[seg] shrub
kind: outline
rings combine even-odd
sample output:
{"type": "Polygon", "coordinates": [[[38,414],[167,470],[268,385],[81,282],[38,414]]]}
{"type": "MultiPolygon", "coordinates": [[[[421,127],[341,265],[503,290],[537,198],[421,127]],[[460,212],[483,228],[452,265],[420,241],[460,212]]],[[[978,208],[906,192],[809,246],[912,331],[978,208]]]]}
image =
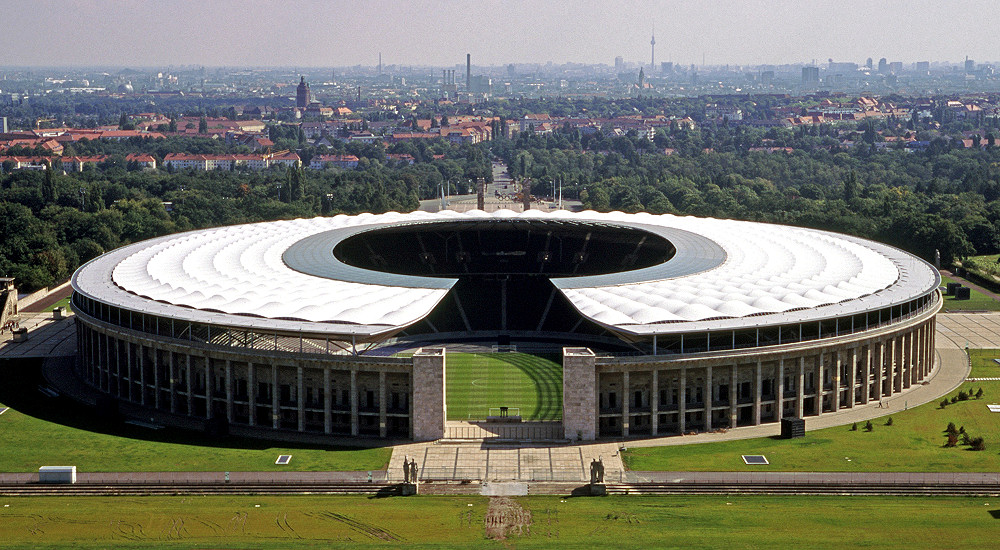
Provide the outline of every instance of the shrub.
{"type": "Polygon", "coordinates": [[[957,435],[958,431],[957,428],[953,422],[949,422],[945,431],[945,433],[949,434],[953,434],[957,435]]]}
{"type": "Polygon", "coordinates": [[[957,444],[958,440],[957,436],[953,433],[949,433],[947,437],[947,441],[945,445],[945,447],[955,447],[957,444]]]}
{"type": "Polygon", "coordinates": [[[981,399],[984,393],[981,387],[980,387],[976,393],[975,395],[976,399],[981,399]]]}
{"type": "Polygon", "coordinates": [[[985,450],[985,443],[983,437],[977,437],[972,440],[971,445],[971,450],[978,451],[985,450]]]}
{"type": "Polygon", "coordinates": [[[958,431],[958,433],[962,434],[966,433],[964,426],[961,426],[958,431]]]}
{"type": "Polygon", "coordinates": [[[939,405],[941,409],[942,409],[946,408],[949,403],[948,399],[946,398],[944,398],[939,405]]]}
{"type": "Polygon", "coordinates": [[[892,426],[893,424],[893,420],[891,416],[889,416],[885,424],[887,426],[892,426]]]}
{"type": "Polygon", "coordinates": [[[873,431],[873,425],[872,423],[869,419],[864,426],[865,431],[869,432],[873,431]]]}
{"type": "Polygon", "coordinates": [[[958,400],[957,396],[954,396],[950,399],[950,403],[955,404],[958,400]]]}
{"type": "Polygon", "coordinates": [[[961,436],[961,443],[964,445],[969,445],[973,442],[972,441],[967,433],[962,433],[961,436]]]}
{"type": "Polygon", "coordinates": [[[858,429],[858,425],[856,421],[855,423],[853,423],[851,427],[851,431],[857,431],[858,429]]]}
{"type": "Polygon", "coordinates": [[[958,395],[958,400],[961,401],[967,401],[969,398],[969,394],[968,394],[964,391],[960,391],[958,395]]]}

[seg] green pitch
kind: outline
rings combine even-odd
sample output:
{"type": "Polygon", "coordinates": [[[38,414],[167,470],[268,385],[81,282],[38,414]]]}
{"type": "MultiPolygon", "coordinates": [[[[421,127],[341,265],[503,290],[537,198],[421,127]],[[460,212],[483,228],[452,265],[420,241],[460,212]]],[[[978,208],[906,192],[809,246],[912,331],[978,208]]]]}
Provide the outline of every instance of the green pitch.
{"type": "Polygon", "coordinates": [[[524,420],[561,420],[562,410],[562,367],[555,359],[519,353],[468,354],[448,352],[446,360],[447,411],[449,420],[484,420],[489,413],[489,409],[503,406],[520,408],[520,414],[524,420]]]}

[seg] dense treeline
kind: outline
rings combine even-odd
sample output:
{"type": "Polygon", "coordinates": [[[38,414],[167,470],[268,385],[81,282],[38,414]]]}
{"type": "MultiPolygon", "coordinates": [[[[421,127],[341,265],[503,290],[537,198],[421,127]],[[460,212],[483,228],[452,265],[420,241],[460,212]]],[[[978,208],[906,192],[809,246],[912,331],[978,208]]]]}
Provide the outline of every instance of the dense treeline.
{"type": "Polygon", "coordinates": [[[259,173],[245,170],[202,172],[141,171],[113,160],[67,176],[53,171],[14,171],[0,176],[0,275],[16,277],[22,290],[45,287],[70,275],[75,268],[98,255],[125,244],[173,232],[222,225],[343,213],[410,211],[418,207],[418,199],[433,197],[440,183],[489,170],[489,160],[482,147],[446,146],[446,157],[412,165],[385,161],[385,151],[376,147],[383,160],[363,156],[356,170],[315,170],[274,167],[259,173]]]}
{"type": "Polygon", "coordinates": [[[804,226],[843,232],[887,242],[932,260],[938,248],[944,261],[973,254],[988,254],[1000,251],[1000,149],[953,149],[938,136],[926,151],[908,151],[901,148],[878,148],[863,141],[866,129],[858,128],[858,144],[848,149],[821,131],[762,130],[718,127],[695,131],[677,130],[658,134],[652,145],[675,147],[675,155],[649,154],[650,142],[643,138],[621,136],[595,144],[574,132],[558,132],[545,136],[528,136],[494,143],[496,153],[508,160],[513,173],[534,178],[536,194],[549,194],[561,181],[565,197],[579,197],[586,207],[601,211],[615,210],[735,218],[804,226]],[[772,146],[794,146],[792,153],[749,151],[764,144],[772,146]]]}

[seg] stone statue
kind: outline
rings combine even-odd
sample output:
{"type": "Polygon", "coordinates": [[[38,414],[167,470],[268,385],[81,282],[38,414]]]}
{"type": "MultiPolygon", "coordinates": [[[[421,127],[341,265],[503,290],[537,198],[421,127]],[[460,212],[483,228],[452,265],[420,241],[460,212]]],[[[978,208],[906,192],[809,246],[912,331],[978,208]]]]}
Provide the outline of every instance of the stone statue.
{"type": "Polygon", "coordinates": [[[590,467],[590,483],[593,484],[598,483],[598,473],[597,460],[593,458],[590,467]]]}
{"type": "Polygon", "coordinates": [[[605,470],[603,462],[603,458],[601,457],[596,461],[597,479],[597,483],[604,483],[604,476],[605,470]]]}
{"type": "Polygon", "coordinates": [[[416,483],[418,478],[418,468],[415,459],[410,461],[410,473],[411,483],[416,483]]]}
{"type": "Polygon", "coordinates": [[[408,460],[408,457],[404,457],[403,469],[404,479],[404,483],[410,483],[410,472],[408,460]]]}
{"type": "Polygon", "coordinates": [[[935,249],[935,268],[940,270],[941,256],[939,249],[935,249]]]}

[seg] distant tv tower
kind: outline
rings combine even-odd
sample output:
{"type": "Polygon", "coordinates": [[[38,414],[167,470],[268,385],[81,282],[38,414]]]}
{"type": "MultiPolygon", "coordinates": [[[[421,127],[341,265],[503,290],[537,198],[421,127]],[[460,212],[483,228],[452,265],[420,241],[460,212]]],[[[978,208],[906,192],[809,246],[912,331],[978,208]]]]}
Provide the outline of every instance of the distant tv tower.
{"type": "Polygon", "coordinates": [[[655,25],[652,30],[651,43],[650,41],[651,49],[651,71],[655,71],[655,25]]]}
{"type": "Polygon", "coordinates": [[[379,53],[379,60],[378,71],[378,75],[381,75],[382,73],[382,55],[380,51],[379,53]]]}

